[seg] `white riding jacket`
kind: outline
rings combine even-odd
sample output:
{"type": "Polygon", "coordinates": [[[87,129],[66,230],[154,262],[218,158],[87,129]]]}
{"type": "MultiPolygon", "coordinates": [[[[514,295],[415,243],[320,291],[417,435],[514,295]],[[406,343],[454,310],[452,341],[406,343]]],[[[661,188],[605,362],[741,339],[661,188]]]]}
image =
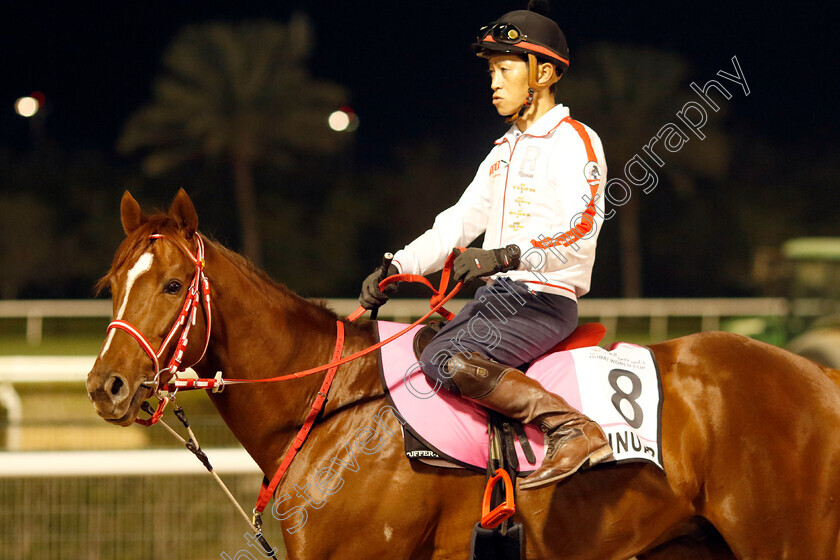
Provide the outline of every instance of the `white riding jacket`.
{"type": "Polygon", "coordinates": [[[568,107],[557,104],[523,133],[514,125],[500,138],[480,166],[475,177],[457,203],[439,214],[431,228],[394,255],[394,264],[404,273],[426,275],[440,270],[453,247],[466,246],[484,232],[483,249],[493,249],[515,244],[521,249],[522,259],[519,269],[497,275],[528,283],[532,290],[562,295],[575,300],[589,291],[598,233],[603,222],[603,195],[606,182],[606,164],[600,140],[594,131],[569,117],[568,107]]]}

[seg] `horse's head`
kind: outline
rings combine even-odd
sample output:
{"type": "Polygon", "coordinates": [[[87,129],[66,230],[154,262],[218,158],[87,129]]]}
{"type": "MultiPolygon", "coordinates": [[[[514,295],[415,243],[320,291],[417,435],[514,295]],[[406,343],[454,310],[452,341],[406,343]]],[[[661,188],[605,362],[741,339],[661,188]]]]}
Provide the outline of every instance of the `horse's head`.
{"type": "Polygon", "coordinates": [[[151,395],[159,372],[166,382],[171,375],[168,369],[178,352],[179,332],[174,326],[181,315],[192,315],[197,320],[195,341],[186,348],[185,366],[199,360],[205,343],[206,318],[196,306],[187,306],[194,290],[200,291],[198,277],[203,276],[202,241],[197,233],[197,213],[187,194],[181,189],[167,214],[144,215],[135,199],[126,191],[121,201],[121,218],[126,237],[116,252],[111,268],[99,284],[100,288],[110,287],[113,305],[113,319],[98,357],[87,379],[87,390],[98,414],[109,422],[125,426],[134,422],[143,401],[151,395]]]}

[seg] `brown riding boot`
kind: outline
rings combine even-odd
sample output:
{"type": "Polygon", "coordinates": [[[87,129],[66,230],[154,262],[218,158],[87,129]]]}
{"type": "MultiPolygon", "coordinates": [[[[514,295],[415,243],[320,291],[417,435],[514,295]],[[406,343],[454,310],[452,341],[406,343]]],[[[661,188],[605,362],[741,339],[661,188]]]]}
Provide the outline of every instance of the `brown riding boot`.
{"type": "Polygon", "coordinates": [[[546,440],[546,454],[541,466],[533,473],[520,482],[520,489],[534,488],[558,481],[572,474],[585,465],[591,466],[607,459],[613,454],[606,437],[600,426],[573,408],[561,397],[544,389],[539,382],[527,377],[523,372],[483,357],[477,353],[461,354],[451,357],[446,366],[462,396],[524,424],[536,422],[544,433],[546,440]]]}

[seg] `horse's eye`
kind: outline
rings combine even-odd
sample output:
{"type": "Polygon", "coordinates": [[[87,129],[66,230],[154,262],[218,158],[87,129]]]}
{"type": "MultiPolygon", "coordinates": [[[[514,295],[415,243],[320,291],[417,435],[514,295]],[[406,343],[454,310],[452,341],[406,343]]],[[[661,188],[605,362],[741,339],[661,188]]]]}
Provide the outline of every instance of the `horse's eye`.
{"type": "Polygon", "coordinates": [[[172,295],[177,294],[181,289],[182,286],[181,283],[175,280],[170,280],[167,284],[164,289],[164,293],[172,295]]]}

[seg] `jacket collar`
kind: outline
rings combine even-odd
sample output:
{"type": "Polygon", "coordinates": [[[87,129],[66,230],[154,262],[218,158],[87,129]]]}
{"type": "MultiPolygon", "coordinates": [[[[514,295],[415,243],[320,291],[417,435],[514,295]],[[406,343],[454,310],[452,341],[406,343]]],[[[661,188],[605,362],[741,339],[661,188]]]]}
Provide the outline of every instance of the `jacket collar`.
{"type": "Polygon", "coordinates": [[[526,135],[534,137],[542,137],[546,136],[550,133],[566,118],[570,116],[568,107],[561,104],[557,104],[534,123],[524,132],[520,132],[515,123],[510,128],[503,136],[495,141],[495,144],[499,144],[507,140],[512,144],[519,135],[526,135]]]}

